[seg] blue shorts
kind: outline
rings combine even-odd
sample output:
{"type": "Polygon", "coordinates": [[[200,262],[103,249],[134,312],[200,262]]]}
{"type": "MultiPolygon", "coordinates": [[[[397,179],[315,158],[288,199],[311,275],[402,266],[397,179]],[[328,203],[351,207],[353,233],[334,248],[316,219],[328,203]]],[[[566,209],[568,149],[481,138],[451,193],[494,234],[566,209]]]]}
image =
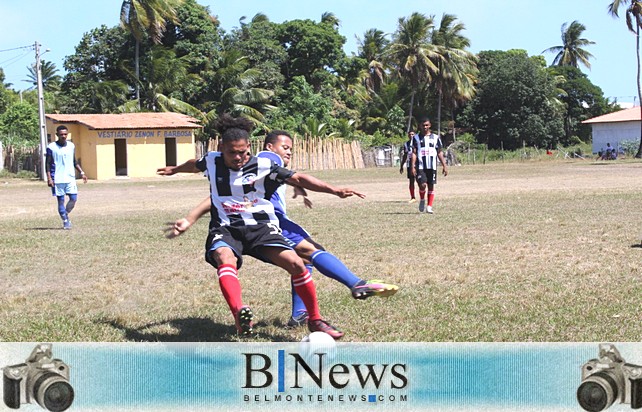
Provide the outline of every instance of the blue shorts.
{"type": "Polygon", "coordinates": [[[282,234],[288,242],[292,248],[293,248],[305,239],[310,237],[310,234],[298,224],[290,220],[284,215],[276,213],[277,215],[282,232],[282,234]]]}
{"type": "Polygon", "coordinates": [[[51,187],[53,196],[63,196],[66,194],[77,194],[78,190],[77,185],[75,179],[71,182],[67,183],[55,183],[53,187],[51,187]]]}

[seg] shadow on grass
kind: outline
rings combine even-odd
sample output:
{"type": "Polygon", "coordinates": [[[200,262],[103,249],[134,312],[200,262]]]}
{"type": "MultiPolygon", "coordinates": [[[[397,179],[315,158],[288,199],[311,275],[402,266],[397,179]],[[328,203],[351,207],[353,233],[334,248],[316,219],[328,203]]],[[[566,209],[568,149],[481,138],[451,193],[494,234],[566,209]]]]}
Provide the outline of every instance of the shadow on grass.
{"type": "MultiPolygon", "coordinates": [[[[235,325],[217,323],[208,318],[182,318],[165,321],[149,323],[135,328],[127,326],[116,320],[102,319],[96,323],[107,325],[123,332],[126,340],[142,342],[227,342],[252,341],[256,338],[263,339],[274,342],[286,342],[291,341],[290,337],[283,335],[275,335],[264,333],[267,322],[258,322],[254,324],[255,337],[243,338],[237,336],[235,325]],[[158,331],[163,328],[168,331],[158,331]]],[[[283,323],[277,319],[268,323],[273,326],[280,324],[283,328],[283,323]]]]}
{"type": "Polygon", "coordinates": [[[35,227],[33,228],[25,228],[25,230],[41,231],[52,230],[58,230],[62,231],[64,229],[61,227],[35,227]]]}
{"type": "Polygon", "coordinates": [[[642,250],[642,243],[639,243],[631,245],[631,248],[641,248],[642,250]]]}

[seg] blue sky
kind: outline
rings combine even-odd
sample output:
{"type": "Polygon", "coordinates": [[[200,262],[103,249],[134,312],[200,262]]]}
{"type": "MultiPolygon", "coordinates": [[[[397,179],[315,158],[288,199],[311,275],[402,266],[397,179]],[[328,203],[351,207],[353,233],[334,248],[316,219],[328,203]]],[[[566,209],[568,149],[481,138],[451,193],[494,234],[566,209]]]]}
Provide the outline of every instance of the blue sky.
{"type": "MultiPolygon", "coordinates": [[[[591,69],[582,68],[592,82],[603,89],[604,95],[620,102],[632,102],[637,99],[636,78],[635,36],[627,30],[624,18],[614,19],[607,12],[608,0],[539,0],[535,1],[495,0],[393,0],[330,0],[320,1],[298,0],[246,0],[242,1],[198,0],[201,5],[209,6],[211,13],[217,16],[226,32],[238,26],[240,17],[245,16],[249,19],[259,12],[264,13],[274,22],[302,19],[319,20],[324,12],[333,12],[341,21],[339,31],[346,39],[345,51],[349,54],[357,50],[356,36],[362,37],[366,29],[377,28],[386,33],[394,33],[399,18],[409,16],[413,11],[435,16],[438,22],[443,13],[455,14],[466,27],[465,35],[472,41],[470,51],[524,49],[531,55],[537,55],[547,48],[561,44],[561,25],[577,20],[588,28],[582,36],[597,43],[587,48],[594,57],[591,61],[591,69]]],[[[73,54],[83,34],[103,24],[111,27],[119,24],[119,13],[122,0],[2,0],[3,29],[0,38],[0,67],[4,69],[7,81],[19,89],[28,88],[27,67],[35,61],[35,55],[32,46],[36,41],[42,44],[42,50],[51,49],[42,58],[55,63],[62,73],[64,57],[73,54]]],[[[546,60],[550,63],[555,55],[546,52],[546,60]]]]}

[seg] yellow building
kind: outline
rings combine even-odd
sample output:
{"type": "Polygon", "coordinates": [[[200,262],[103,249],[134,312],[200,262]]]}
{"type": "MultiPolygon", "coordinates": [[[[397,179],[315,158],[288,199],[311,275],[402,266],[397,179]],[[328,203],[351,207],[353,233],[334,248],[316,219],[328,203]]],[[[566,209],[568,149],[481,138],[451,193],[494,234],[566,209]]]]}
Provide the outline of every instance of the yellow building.
{"type": "Polygon", "coordinates": [[[148,177],[155,176],[157,168],[181,164],[195,157],[194,131],[201,127],[196,119],[180,113],[165,112],[161,113],[97,114],[46,114],[47,136],[50,142],[56,140],[55,131],[58,126],[65,125],[69,131],[68,139],[76,145],[76,157],[89,179],[103,180],[119,177],[148,177]]]}

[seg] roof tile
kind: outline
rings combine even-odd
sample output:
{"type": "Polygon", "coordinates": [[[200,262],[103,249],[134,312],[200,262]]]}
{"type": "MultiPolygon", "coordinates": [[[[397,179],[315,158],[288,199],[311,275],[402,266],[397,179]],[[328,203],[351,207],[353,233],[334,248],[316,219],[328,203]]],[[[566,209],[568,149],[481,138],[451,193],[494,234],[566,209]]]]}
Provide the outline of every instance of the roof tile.
{"type": "Polygon", "coordinates": [[[172,112],[163,112],[161,113],[135,113],[113,114],[46,114],[46,117],[50,119],[55,123],[76,123],[84,125],[91,129],[102,130],[125,129],[161,129],[184,128],[202,128],[198,120],[190,116],[184,114],[172,112]]]}

